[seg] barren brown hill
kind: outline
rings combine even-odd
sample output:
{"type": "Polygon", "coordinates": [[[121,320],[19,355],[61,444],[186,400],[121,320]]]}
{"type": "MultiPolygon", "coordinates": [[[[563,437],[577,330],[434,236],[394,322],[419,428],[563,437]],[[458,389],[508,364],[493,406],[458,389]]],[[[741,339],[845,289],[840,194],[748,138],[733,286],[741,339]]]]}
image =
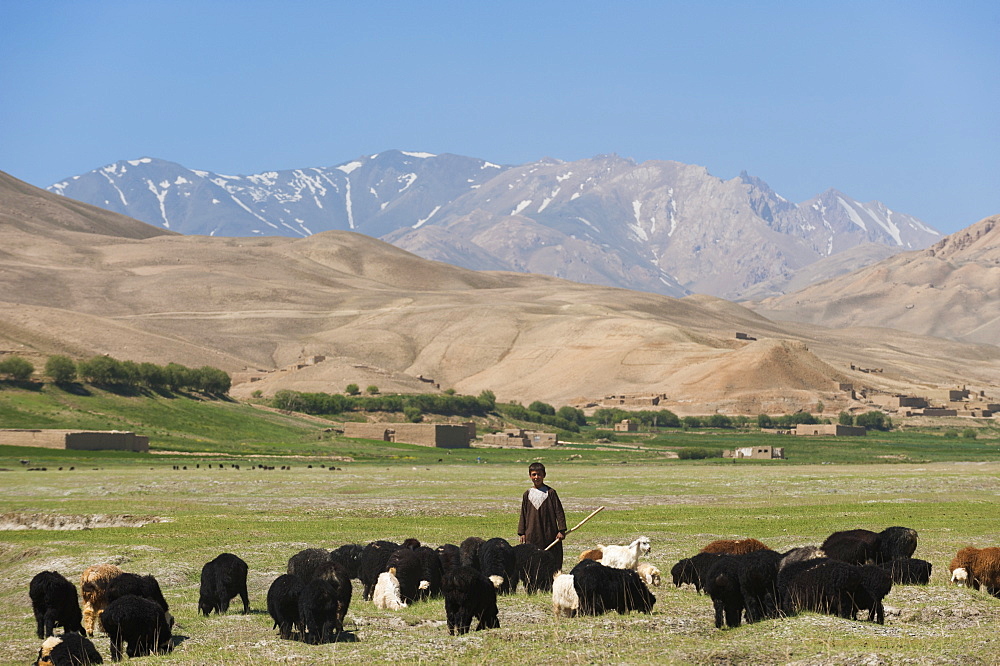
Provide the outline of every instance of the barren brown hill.
{"type": "Polygon", "coordinates": [[[944,239],[927,250],[899,254],[853,273],[811,286],[791,294],[762,301],[754,309],[771,318],[814,323],[834,327],[865,326],[889,327],[915,333],[1000,346],[1000,215],[983,220],[944,239]]]}
{"type": "Polygon", "coordinates": [[[667,393],[670,406],[681,413],[787,411],[823,402],[833,409],[848,405],[839,381],[899,391],[919,385],[995,384],[1000,374],[1000,348],[887,332],[856,332],[773,322],[740,306],[716,298],[696,296],[683,299],[580,284],[538,275],[470,271],[423,259],[366,236],[334,230],[303,239],[180,237],[87,206],[53,209],[40,189],[34,198],[29,185],[7,178],[0,180],[0,245],[5,252],[0,273],[0,350],[39,355],[66,353],[80,358],[103,352],[122,359],[219,367],[245,379],[255,372],[262,380],[233,387],[237,397],[259,389],[267,395],[281,388],[336,392],[349,383],[403,391],[428,390],[426,379],[471,395],[489,388],[502,400],[542,400],[559,405],[616,393],[667,393]],[[850,363],[885,368],[877,377],[849,370],[850,363]],[[756,341],[736,340],[737,331],[749,333],[756,341]]]}

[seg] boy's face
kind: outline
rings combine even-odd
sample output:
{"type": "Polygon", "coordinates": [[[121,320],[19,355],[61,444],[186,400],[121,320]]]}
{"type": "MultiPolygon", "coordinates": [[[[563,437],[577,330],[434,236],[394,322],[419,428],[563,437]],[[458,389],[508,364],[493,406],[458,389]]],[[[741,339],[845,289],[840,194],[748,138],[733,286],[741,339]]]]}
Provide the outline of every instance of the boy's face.
{"type": "Polygon", "coordinates": [[[529,477],[532,482],[534,487],[537,489],[544,485],[545,473],[539,470],[529,470],[529,477]]]}

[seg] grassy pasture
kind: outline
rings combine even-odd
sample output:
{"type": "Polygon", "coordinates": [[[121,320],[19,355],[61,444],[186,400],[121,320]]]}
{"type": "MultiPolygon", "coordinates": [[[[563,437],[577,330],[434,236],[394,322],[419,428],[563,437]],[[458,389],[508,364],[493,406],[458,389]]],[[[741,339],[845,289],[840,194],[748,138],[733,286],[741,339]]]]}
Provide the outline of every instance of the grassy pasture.
{"type": "MultiPolygon", "coordinates": [[[[38,647],[27,591],[29,579],[40,570],[56,569],[75,582],[86,565],[106,561],[118,562],[125,570],[157,575],[176,618],[179,643],[172,655],[144,659],[149,664],[389,662],[463,663],[537,661],[547,663],[884,663],[1000,663],[1000,599],[947,584],[947,564],[958,547],[1000,545],[996,506],[1000,490],[1000,462],[929,462],[925,464],[833,465],[651,463],[642,452],[630,455],[627,464],[614,462],[625,454],[597,452],[569,461],[570,451],[543,452],[551,484],[558,489],[573,525],[599,505],[608,508],[567,541],[567,566],[578,551],[600,542],[624,543],[643,533],[652,538],[651,560],[668,578],[671,565],[715,538],[757,537],[777,550],[819,542],[833,530],[907,525],[921,533],[916,556],[934,563],[931,586],[896,587],[885,601],[891,609],[884,626],[810,614],[722,631],[714,629],[711,601],[690,589],[658,588],[654,614],[553,620],[548,596],[518,594],[500,599],[501,629],[457,638],[447,634],[442,600],[419,604],[398,612],[382,611],[361,600],[358,583],[347,622],[352,640],[317,647],[278,639],[265,610],[265,591],[292,554],[303,548],[415,536],[430,546],[474,536],[515,538],[517,507],[527,481],[525,452],[479,452],[486,462],[442,456],[442,452],[396,445],[393,462],[333,463],[342,469],[308,468],[303,459],[276,458],[268,464],[292,464],[292,470],[232,469],[206,466],[211,458],[156,456],[99,456],[69,452],[46,452],[65,469],[29,472],[15,460],[26,450],[1,450],[0,514],[73,522],[81,517],[157,517],[164,522],[79,530],[32,529],[0,532],[0,600],[9,610],[0,617],[0,664],[28,663],[38,647]],[[251,614],[202,617],[196,611],[200,565],[222,552],[234,552],[250,564],[251,614]],[[170,469],[180,460],[188,470],[170,469]]],[[[107,660],[108,642],[102,634],[95,642],[107,660]]]]}

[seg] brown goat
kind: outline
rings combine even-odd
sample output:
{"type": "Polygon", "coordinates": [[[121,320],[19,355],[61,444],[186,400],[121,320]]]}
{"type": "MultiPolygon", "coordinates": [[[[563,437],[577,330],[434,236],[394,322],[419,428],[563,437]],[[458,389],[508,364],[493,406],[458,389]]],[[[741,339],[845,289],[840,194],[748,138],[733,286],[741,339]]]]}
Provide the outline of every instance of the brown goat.
{"type": "Polygon", "coordinates": [[[599,562],[603,557],[603,551],[598,548],[583,551],[580,555],[579,560],[582,561],[586,559],[594,560],[599,562]]]}
{"type": "Polygon", "coordinates": [[[709,553],[738,555],[763,550],[771,550],[768,546],[753,538],[746,538],[748,539],[732,540],[722,539],[713,541],[703,548],[700,552],[709,553]]]}
{"type": "Polygon", "coordinates": [[[964,584],[978,590],[982,587],[991,595],[1000,596],[1000,548],[996,547],[979,548],[968,546],[959,550],[951,562],[949,568],[952,574],[951,582],[964,584]]]}
{"type": "Polygon", "coordinates": [[[108,603],[106,594],[109,582],[124,572],[118,566],[111,564],[98,564],[86,568],[81,575],[81,595],[83,602],[83,626],[89,637],[94,635],[95,623],[103,612],[108,603]]]}

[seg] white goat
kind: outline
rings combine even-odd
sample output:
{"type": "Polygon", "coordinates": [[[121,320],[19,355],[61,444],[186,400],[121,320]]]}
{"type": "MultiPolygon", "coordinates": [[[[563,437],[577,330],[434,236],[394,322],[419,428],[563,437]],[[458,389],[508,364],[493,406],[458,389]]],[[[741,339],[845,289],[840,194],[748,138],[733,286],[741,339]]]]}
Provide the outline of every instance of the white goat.
{"type": "Polygon", "coordinates": [[[569,617],[575,616],[579,608],[579,599],[574,586],[574,576],[570,574],[565,574],[561,572],[557,572],[554,577],[552,589],[553,611],[556,617],[564,616],[569,617]]]}
{"type": "Polygon", "coordinates": [[[646,562],[640,562],[637,567],[637,572],[647,586],[652,586],[659,587],[661,583],[661,574],[658,568],[655,566],[646,562]]]}
{"type": "Polygon", "coordinates": [[[373,592],[372,600],[377,608],[392,610],[399,610],[408,606],[401,598],[399,581],[395,575],[395,569],[392,568],[388,571],[380,574],[373,592]]]}
{"type": "Polygon", "coordinates": [[[637,569],[639,555],[650,553],[650,539],[646,536],[641,536],[627,546],[615,545],[597,545],[603,554],[601,563],[606,566],[621,569],[637,569]]]}

